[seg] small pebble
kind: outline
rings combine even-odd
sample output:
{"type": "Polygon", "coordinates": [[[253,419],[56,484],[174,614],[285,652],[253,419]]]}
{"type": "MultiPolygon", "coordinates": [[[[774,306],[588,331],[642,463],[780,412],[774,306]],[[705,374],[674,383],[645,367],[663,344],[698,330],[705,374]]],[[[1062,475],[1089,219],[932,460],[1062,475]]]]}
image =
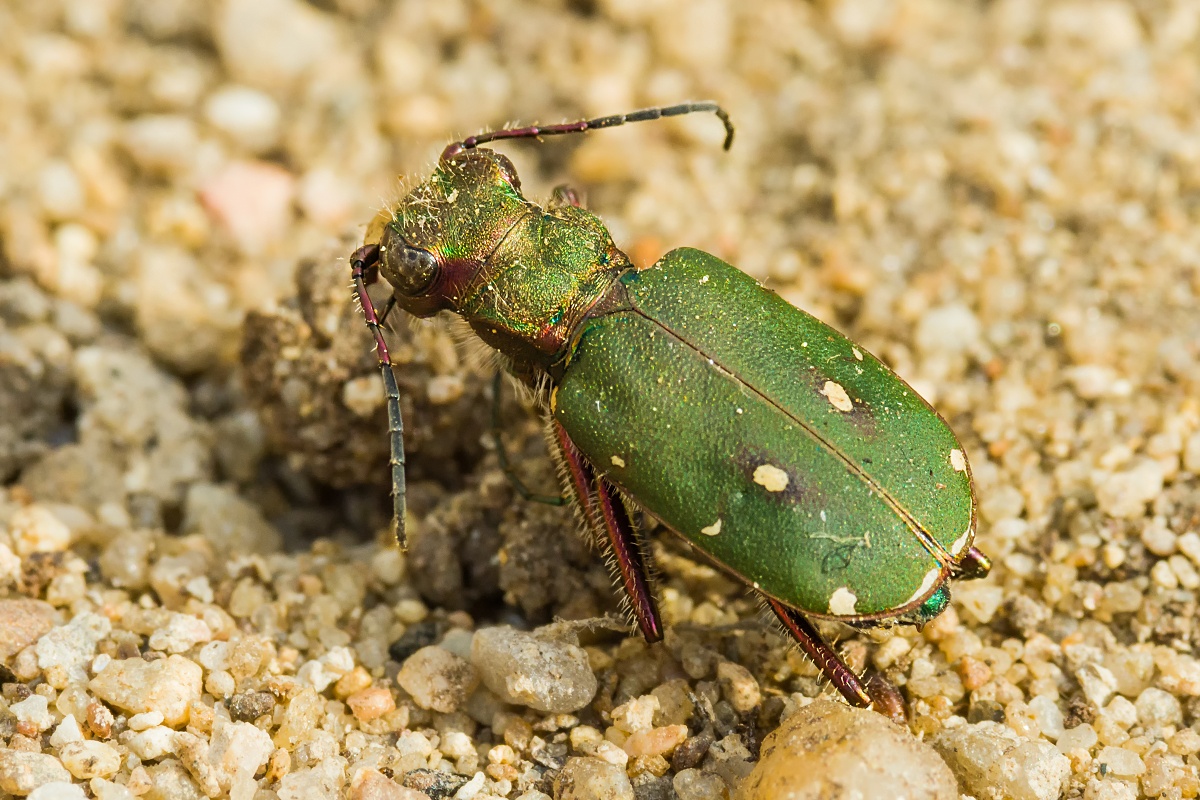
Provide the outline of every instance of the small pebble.
{"type": "Polygon", "coordinates": [[[1037,723],[1041,734],[1052,741],[1057,740],[1065,731],[1064,716],[1057,704],[1052,698],[1045,696],[1039,696],[1031,699],[1028,705],[1037,723]]]}
{"type": "Polygon", "coordinates": [[[40,786],[54,782],[70,782],[71,775],[58,759],[50,755],[11,749],[0,749],[0,790],[15,795],[27,795],[40,786]]]}
{"type": "Polygon", "coordinates": [[[396,708],[394,699],[391,692],[385,687],[372,687],[353,694],[346,698],[346,702],[357,719],[362,722],[368,722],[392,711],[396,708]]]}
{"type": "Polygon", "coordinates": [[[1167,725],[1178,726],[1183,720],[1182,708],[1179,700],[1167,692],[1154,687],[1149,687],[1140,693],[1135,702],[1138,721],[1145,729],[1159,729],[1167,725]]]}
{"type": "Polygon", "coordinates": [[[9,709],[21,725],[25,732],[31,729],[37,734],[50,728],[53,724],[53,719],[48,710],[48,702],[45,697],[34,694],[19,702],[11,704],[9,709]]]}
{"type": "Polygon", "coordinates": [[[504,701],[551,713],[568,713],[583,708],[595,696],[598,686],[596,676],[592,671],[585,651],[576,644],[551,639],[505,627],[497,627],[478,630],[473,638],[471,659],[486,686],[504,701]]]}
{"type": "Polygon", "coordinates": [[[20,651],[35,642],[53,627],[57,615],[53,606],[40,600],[18,599],[0,599],[0,662],[7,663],[20,651]]]}
{"type": "Polygon", "coordinates": [[[218,783],[223,786],[233,785],[240,780],[252,783],[253,778],[267,763],[275,748],[270,736],[267,732],[248,722],[235,722],[216,717],[205,754],[205,760],[214,772],[218,783]]]}
{"type": "Polygon", "coordinates": [[[725,698],[738,713],[746,713],[757,707],[761,701],[761,694],[758,683],[750,672],[745,667],[730,661],[721,661],[717,667],[717,676],[722,685],[725,698]]]}
{"type": "Polygon", "coordinates": [[[1107,773],[1126,778],[1137,776],[1145,772],[1145,765],[1140,756],[1133,751],[1119,747],[1108,746],[1101,749],[1096,758],[1096,763],[1103,766],[1107,773]]]}
{"type": "Polygon", "coordinates": [[[447,713],[454,712],[465,703],[470,694],[478,684],[479,676],[469,662],[438,646],[426,646],[417,651],[405,661],[397,677],[398,684],[409,693],[420,707],[447,713]]]}
{"type": "Polygon", "coordinates": [[[944,730],[933,739],[932,744],[954,773],[962,790],[982,800],[1051,800],[1058,798],[1070,773],[1070,761],[1048,742],[1037,740],[1025,740],[1003,725],[988,720],[944,730]]]}
{"type": "Polygon", "coordinates": [[[161,711],[155,710],[136,714],[129,717],[127,721],[127,727],[131,730],[140,731],[163,724],[164,717],[161,711]]]}
{"type": "Polygon", "coordinates": [[[672,781],[672,787],[679,800],[725,800],[728,796],[728,790],[723,780],[715,774],[705,773],[698,769],[685,769],[676,773],[672,781]]]}
{"type": "Polygon", "coordinates": [[[623,748],[628,755],[633,758],[645,756],[660,755],[667,756],[688,738],[688,729],[686,725],[671,725],[637,732],[630,735],[623,744],[623,748]]]}
{"type": "Polygon", "coordinates": [[[83,737],[82,731],[74,715],[67,713],[56,727],[49,740],[51,747],[57,748],[61,748],[68,743],[82,741],[83,737]]]}
{"type": "Polygon", "coordinates": [[[32,800],[87,800],[87,795],[81,786],[65,782],[52,782],[40,786],[32,791],[28,796],[32,800]]]}
{"type": "Polygon", "coordinates": [[[229,708],[231,717],[239,721],[252,722],[273,709],[276,703],[275,696],[268,692],[257,691],[235,695],[229,699],[229,708]]]}
{"type": "Polygon", "coordinates": [[[282,238],[291,220],[292,203],[296,189],[296,182],[291,173],[274,164],[261,161],[237,161],[230,164],[207,180],[201,188],[200,197],[205,207],[230,236],[242,252],[248,255],[258,255],[282,238]]]}
{"type": "Polygon", "coordinates": [[[352,779],[349,791],[349,800],[428,800],[429,796],[421,792],[401,785],[384,775],[376,769],[365,768],[357,771],[352,779]]]}
{"type": "Polygon", "coordinates": [[[1073,728],[1067,729],[1059,736],[1056,745],[1059,751],[1066,754],[1074,750],[1088,751],[1097,743],[1098,738],[1094,728],[1089,723],[1083,723],[1073,728]]]}
{"type": "Polygon", "coordinates": [[[554,780],[555,800],[634,800],[635,796],[633,788],[623,768],[596,758],[581,756],[569,758],[554,780]]]}
{"type": "Polygon", "coordinates": [[[107,777],[116,773],[120,767],[122,759],[120,752],[112,746],[103,742],[93,741],[80,741],[66,744],[59,750],[59,756],[67,770],[77,779],[84,780],[99,777],[107,777]]]}
{"type": "Polygon", "coordinates": [[[104,701],[134,714],[155,711],[162,712],[166,726],[177,727],[187,722],[191,703],[200,699],[202,688],[202,670],[199,665],[179,655],[172,655],[165,659],[148,662],[140,658],[114,660],[98,675],[89,682],[88,688],[104,701]]]}
{"type": "Polygon", "coordinates": [[[760,760],[737,790],[737,800],[836,800],[842,798],[860,800],[888,800],[901,796],[914,800],[958,800],[958,790],[953,775],[936,753],[905,730],[872,711],[852,708],[842,703],[818,699],[795,712],[763,740],[760,760]]]}
{"type": "Polygon", "coordinates": [[[278,139],[281,114],[278,104],[269,94],[253,88],[228,84],[218,89],[204,103],[204,115],[208,123],[228,136],[248,152],[255,153],[266,150],[275,145],[278,139]]]}
{"type": "Polygon", "coordinates": [[[138,166],[149,173],[165,175],[179,175],[189,170],[194,164],[200,144],[200,139],[193,121],[185,116],[171,114],[155,115],[141,116],[126,125],[123,141],[126,151],[138,166]]]}
{"type": "Polygon", "coordinates": [[[8,527],[15,553],[23,558],[37,552],[53,552],[65,550],[71,542],[70,528],[49,509],[43,506],[35,504],[17,510],[8,520],[8,527]]]}
{"type": "Polygon", "coordinates": [[[108,618],[98,614],[87,612],[77,616],[65,625],[55,627],[42,636],[36,643],[37,665],[43,672],[49,685],[61,689],[72,683],[82,683],[88,678],[86,668],[94,655],[97,644],[111,633],[111,623],[108,618]]]}

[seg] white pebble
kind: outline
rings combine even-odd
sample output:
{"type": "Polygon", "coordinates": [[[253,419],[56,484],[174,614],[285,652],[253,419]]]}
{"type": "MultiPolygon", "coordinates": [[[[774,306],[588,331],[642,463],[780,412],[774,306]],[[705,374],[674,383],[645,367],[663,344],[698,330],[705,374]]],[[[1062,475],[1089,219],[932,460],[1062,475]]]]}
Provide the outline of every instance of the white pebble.
{"type": "Polygon", "coordinates": [[[140,732],[129,738],[126,743],[130,750],[143,761],[152,761],[174,752],[175,744],[175,732],[170,728],[163,726],[156,726],[140,732]]]}
{"type": "Polygon", "coordinates": [[[10,705],[9,709],[19,722],[34,726],[39,732],[47,730],[53,725],[53,719],[48,710],[48,699],[38,694],[33,694],[23,700],[10,705]]]}
{"type": "Polygon", "coordinates": [[[1155,518],[1144,527],[1141,533],[1141,541],[1150,552],[1157,556],[1164,557],[1172,555],[1176,549],[1178,536],[1173,531],[1169,529],[1161,519],[1155,518]]]}
{"type": "Polygon", "coordinates": [[[212,632],[207,624],[202,620],[187,614],[171,613],[166,626],[154,631],[149,638],[148,644],[151,649],[169,653],[185,653],[197,644],[206,643],[212,640],[212,632]]]}
{"type": "Polygon", "coordinates": [[[98,777],[106,777],[114,774],[119,770],[122,758],[120,753],[109,744],[99,741],[82,741],[70,743],[61,748],[59,755],[62,762],[76,779],[87,780],[98,777]]]}
{"type": "Polygon", "coordinates": [[[55,748],[60,748],[69,743],[83,740],[83,735],[79,725],[74,715],[68,713],[56,727],[54,732],[50,738],[50,745],[55,748]]]}
{"type": "Polygon", "coordinates": [[[1074,728],[1066,729],[1059,737],[1056,743],[1057,749],[1065,754],[1075,750],[1090,750],[1098,741],[1097,733],[1090,723],[1082,723],[1074,728]]]}
{"type": "Polygon", "coordinates": [[[1132,519],[1141,517],[1145,512],[1145,506],[1162,492],[1164,478],[1162,465],[1158,461],[1148,458],[1139,458],[1125,470],[1107,475],[1101,474],[1095,485],[1096,498],[1101,510],[1112,517],[1132,519]]]}
{"type": "Polygon", "coordinates": [[[955,354],[968,351],[977,346],[980,332],[980,324],[974,313],[964,305],[955,303],[934,308],[925,313],[918,322],[915,337],[915,342],[919,350],[927,354],[955,354]]]}
{"type": "Polygon", "coordinates": [[[1179,700],[1168,692],[1151,686],[1140,693],[1135,702],[1138,723],[1148,729],[1157,729],[1168,725],[1175,726],[1179,725],[1183,719],[1182,707],[1179,700]]]}
{"type": "Polygon", "coordinates": [[[430,402],[435,405],[443,405],[448,404],[460,398],[464,392],[464,384],[462,378],[456,375],[443,375],[431,377],[427,384],[427,394],[430,402]]]}
{"type": "Polygon", "coordinates": [[[569,713],[580,709],[592,700],[599,686],[585,651],[577,645],[505,627],[479,629],[473,638],[471,660],[486,685],[503,700],[546,712],[569,713]]]}
{"type": "Polygon", "coordinates": [[[1095,705],[1099,707],[1107,703],[1117,689],[1117,680],[1113,673],[1106,668],[1094,663],[1085,663],[1076,671],[1075,676],[1079,682],[1086,698],[1095,705]]]}
{"type": "Polygon", "coordinates": [[[130,156],[139,167],[152,173],[180,174],[190,169],[196,160],[200,139],[192,120],[185,116],[169,114],[148,114],[140,117],[127,124],[122,142],[130,156]]]}
{"type": "Polygon", "coordinates": [[[53,219],[60,220],[75,218],[85,210],[86,198],[84,188],[74,169],[64,161],[50,159],[38,174],[37,185],[38,198],[46,214],[53,219]]]}
{"type": "Polygon", "coordinates": [[[1063,712],[1059,708],[1056,702],[1050,697],[1043,695],[1032,698],[1027,705],[1032,711],[1040,730],[1044,736],[1052,741],[1056,740],[1065,732],[1063,712]]]}
{"type": "Polygon", "coordinates": [[[38,504],[32,504],[19,509],[9,518],[8,525],[15,552],[23,558],[35,552],[56,552],[66,550],[70,543],[70,528],[46,507],[38,504]]]}
{"type": "Polygon", "coordinates": [[[275,145],[279,138],[281,114],[278,104],[271,96],[259,90],[239,85],[228,85],[220,88],[209,96],[204,106],[204,114],[207,122],[232,139],[243,148],[253,153],[265,151],[275,145]]]}
{"type": "Polygon", "coordinates": [[[71,783],[57,781],[40,785],[27,795],[28,800],[87,800],[87,796],[81,786],[71,783]]]}
{"type": "Polygon", "coordinates": [[[458,789],[454,796],[455,800],[472,800],[482,791],[486,778],[483,772],[476,772],[472,779],[458,789]]]}
{"type": "Polygon", "coordinates": [[[161,725],[164,720],[163,714],[159,711],[155,710],[132,715],[128,718],[127,723],[128,728],[134,731],[143,731],[161,725]]]}
{"type": "Polygon", "coordinates": [[[1120,777],[1131,777],[1145,773],[1145,766],[1140,756],[1132,751],[1119,747],[1103,747],[1096,758],[1097,765],[1105,766],[1107,773],[1120,777]]]}

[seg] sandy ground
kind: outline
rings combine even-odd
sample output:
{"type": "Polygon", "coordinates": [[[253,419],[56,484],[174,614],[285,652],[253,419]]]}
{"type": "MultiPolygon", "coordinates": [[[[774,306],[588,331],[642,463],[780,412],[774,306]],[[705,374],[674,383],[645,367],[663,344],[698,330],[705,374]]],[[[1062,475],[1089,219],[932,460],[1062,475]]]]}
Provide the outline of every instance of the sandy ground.
{"type": "MultiPolygon", "coordinates": [[[[703,117],[506,147],[531,198],[569,181],[639,266],[682,244],[720,255],[883,358],[939,409],[963,440],[979,487],[980,545],[997,563],[990,579],[956,587],[952,609],[923,631],[832,629],[854,667],[879,669],[904,695],[910,731],[942,757],[964,797],[1194,798],[1200,791],[1200,626],[1200,2],[994,0],[434,2],[363,0],[57,0],[0,5],[0,520],[1,792],[46,798],[209,797],[558,797],[717,798],[731,796],[757,759],[764,735],[829,690],[735,587],[664,536],[654,541],[668,642],[653,649],[612,629],[551,629],[534,638],[488,643],[476,629],[594,618],[618,610],[603,564],[575,534],[571,511],[520,501],[499,469],[488,436],[490,371],[458,347],[448,323],[396,321],[393,338],[410,461],[411,552],[389,549],[384,401],[366,331],[349,299],[347,258],[376,210],[429,170],[446,142],[504,122],[552,122],[690,99],[715,99],[731,111],[738,139],[724,154],[719,123],[703,117]],[[538,645],[575,678],[538,684],[539,659],[507,661],[496,654],[538,645]],[[527,669],[533,696],[504,684],[527,669]]],[[[551,489],[555,477],[531,410],[511,396],[502,405],[506,442],[530,484],[551,489]]]]}

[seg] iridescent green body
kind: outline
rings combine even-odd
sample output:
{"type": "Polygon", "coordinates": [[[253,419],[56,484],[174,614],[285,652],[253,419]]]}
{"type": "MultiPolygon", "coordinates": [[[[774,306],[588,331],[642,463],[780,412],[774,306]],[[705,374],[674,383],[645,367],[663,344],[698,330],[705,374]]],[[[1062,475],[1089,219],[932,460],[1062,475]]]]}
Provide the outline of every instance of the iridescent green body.
{"type": "Polygon", "coordinates": [[[643,507],[718,562],[766,594],[810,614],[867,620],[906,614],[918,609],[946,581],[958,556],[969,548],[974,528],[974,502],[966,459],[950,428],[903,381],[863,349],[721,260],[697,250],[680,248],[645,271],[624,273],[606,308],[585,321],[552,398],[553,413],[595,465],[643,507]]]}
{"type": "Polygon", "coordinates": [[[402,307],[423,317],[445,308],[458,312],[484,341],[509,358],[513,373],[533,385],[550,387],[549,410],[594,470],[717,563],[770,597],[808,614],[859,623],[892,618],[919,621],[935,617],[949,600],[943,585],[962,564],[974,536],[975,502],[964,450],[943,420],[896,375],[859,346],[720,260],[694,249],[675,250],[646,271],[636,271],[596,217],[568,203],[542,208],[525,199],[509,160],[487,149],[469,149],[444,155],[433,175],[373,223],[366,242],[379,245],[381,274],[395,287],[414,280],[388,259],[400,248],[432,254],[429,285],[395,297],[402,307]]]}

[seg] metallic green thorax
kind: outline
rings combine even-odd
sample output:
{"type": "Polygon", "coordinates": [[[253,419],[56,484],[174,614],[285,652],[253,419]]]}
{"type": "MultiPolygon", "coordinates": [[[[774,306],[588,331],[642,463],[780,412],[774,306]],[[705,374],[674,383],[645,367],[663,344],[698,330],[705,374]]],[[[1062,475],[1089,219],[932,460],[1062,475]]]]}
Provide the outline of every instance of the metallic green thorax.
{"type": "Polygon", "coordinates": [[[680,248],[650,269],[626,274],[621,281],[624,298],[586,322],[553,398],[554,415],[595,465],[648,511],[763,592],[811,614],[867,619],[915,612],[950,575],[951,568],[970,546],[974,529],[974,501],[966,459],[951,430],[921,398],[869,353],[719,259],[696,250],[680,248]]]}
{"type": "Polygon", "coordinates": [[[514,169],[504,156],[479,148],[440,162],[431,178],[418,186],[391,213],[388,221],[410,245],[430,251],[438,258],[441,268],[437,283],[421,298],[398,298],[402,307],[421,316],[446,308],[458,311],[484,341],[520,364],[545,368],[559,355],[570,332],[629,264],[627,257],[615,247],[603,223],[585,210],[568,205],[544,209],[522,197],[514,169]]]}

